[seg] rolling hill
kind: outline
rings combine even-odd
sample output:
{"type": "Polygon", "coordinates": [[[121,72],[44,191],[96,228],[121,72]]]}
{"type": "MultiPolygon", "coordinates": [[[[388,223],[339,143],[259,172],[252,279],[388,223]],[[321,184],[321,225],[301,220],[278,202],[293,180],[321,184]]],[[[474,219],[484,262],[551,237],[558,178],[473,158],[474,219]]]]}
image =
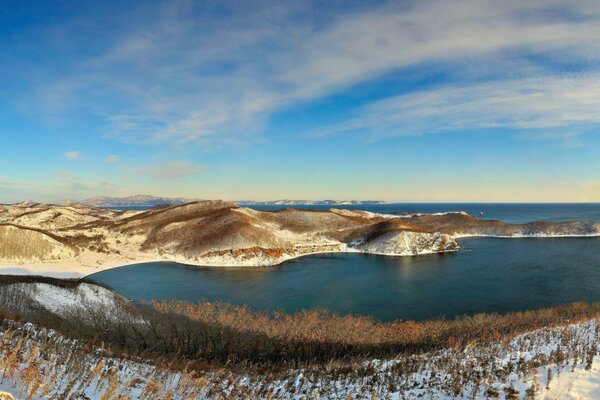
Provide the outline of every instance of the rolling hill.
{"type": "Polygon", "coordinates": [[[115,266],[146,261],[168,260],[197,265],[226,266],[255,266],[276,265],[286,260],[307,254],[331,252],[358,252],[396,256],[401,256],[453,251],[458,248],[456,238],[466,236],[498,236],[511,237],[534,236],[587,236],[598,235],[598,225],[591,222],[563,222],[559,223],[539,222],[527,224],[507,224],[500,221],[482,220],[464,213],[391,215],[354,210],[333,209],[327,210],[283,209],[275,211],[259,211],[230,202],[215,200],[160,206],[147,210],[114,210],[83,205],[61,206],[27,202],[14,205],[0,205],[0,265],[8,266],[51,263],[66,263],[85,266],[115,266]]]}

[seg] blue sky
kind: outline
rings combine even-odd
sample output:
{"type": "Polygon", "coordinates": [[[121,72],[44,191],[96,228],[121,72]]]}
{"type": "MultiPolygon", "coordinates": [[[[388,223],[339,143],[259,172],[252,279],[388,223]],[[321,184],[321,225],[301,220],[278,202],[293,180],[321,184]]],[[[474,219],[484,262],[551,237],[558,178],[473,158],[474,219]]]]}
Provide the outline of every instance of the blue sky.
{"type": "Polygon", "coordinates": [[[600,201],[600,4],[596,1],[444,1],[358,2],[344,1],[139,1],[0,1],[0,202],[31,200],[59,202],[101,195],[145,194],[209,198],[265,200],[283,198],[324,199],[375,199],[410,202],[465,201],[600,201]]]}

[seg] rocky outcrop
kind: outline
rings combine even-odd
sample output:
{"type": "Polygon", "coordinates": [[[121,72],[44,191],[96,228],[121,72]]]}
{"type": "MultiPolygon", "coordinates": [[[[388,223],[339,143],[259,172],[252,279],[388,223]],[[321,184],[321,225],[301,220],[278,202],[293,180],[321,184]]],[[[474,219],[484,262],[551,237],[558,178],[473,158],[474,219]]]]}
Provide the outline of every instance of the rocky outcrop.
{"type": "Polygon", "coordinates": [[[402,256],[437,253],[452,251],[456,250],[458,246],[456,242],[451,236],[437,232],[431,233],[401,231],[399,232],[388,232],[363,244],[356,246],[357,249],[366,253],[386,255],[394,256],[392,255],[402,256]]]}

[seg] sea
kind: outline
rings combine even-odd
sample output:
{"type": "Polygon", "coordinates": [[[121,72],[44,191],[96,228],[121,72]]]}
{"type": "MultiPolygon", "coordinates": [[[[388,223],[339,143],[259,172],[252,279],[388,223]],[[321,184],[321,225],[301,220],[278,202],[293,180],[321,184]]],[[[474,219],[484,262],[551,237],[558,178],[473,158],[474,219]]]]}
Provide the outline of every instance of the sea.
{"type": "MultiPolygon", "coordinates": [[[[238,268],[202,267],[166,262],[136,264],[93,274],[91,278],[109,285],[126,296],[140,302],[155,300],[176,299],[191,301],[216,301],[248,306],[253,309],[269,312],[282,311],[291,313],[318,308],[338,314],[365,315],[381,321],[406,320],[448,319],[485,312],[502,313],[548,307],[582,301],[600,302],[600,237],[582,238],[465,238],[460,240],[460,250],[454,253],[398,257],[338,253],[306,256],[272,267],[242,267],[238,268]]],[[[483,219],[496,219],[511,223],[542,221],[586,220],[600,222],[600,203],[555,204],[425,203],[397,203],[347,206],[334,206],[383,213],[431,213],[463,211],[483,219]]],[[[283,206],[260,205],[251,207],[262,210],[276,210],[283,206]]],[[[311,205],[294,208],[322,209],[335,207],[311,205]]]]}

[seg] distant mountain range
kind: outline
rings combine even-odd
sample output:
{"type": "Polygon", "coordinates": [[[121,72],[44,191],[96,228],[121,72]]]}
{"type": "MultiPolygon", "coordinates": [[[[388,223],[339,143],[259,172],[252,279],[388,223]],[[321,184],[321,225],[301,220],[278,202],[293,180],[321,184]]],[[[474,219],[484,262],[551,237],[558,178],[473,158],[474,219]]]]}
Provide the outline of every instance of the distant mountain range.
{"type": "MultiPolygon", "coordinates": [[[[126,197],[108,197],[104,196],[91,198],[78,202],[80,204],[96,207],[149,207],[161,205],[178,205],[200,200],[201,199],[157,197],[146,195],[135,195],[126,197]]],[[[236,201],[237,204],[244,205],[343,205],[356,205],[383,204],[387,202],[370,200],[366,201],[346,200],[300,200],[283,199],[271,201],[256,201],[248,200],[236,201]]]]}
{"type": "Polygon", "coordinates": [[[98,207],[149,207],[161,205],[178,205],[188,203],[199,200],[200,199],[175,198],[157,197],[146,195],[132,195],[134,196],[122,197],[109,197],[101,196],[88,199],[78,202],[78,204],[82,204],[87,206],[98,207]]]}

